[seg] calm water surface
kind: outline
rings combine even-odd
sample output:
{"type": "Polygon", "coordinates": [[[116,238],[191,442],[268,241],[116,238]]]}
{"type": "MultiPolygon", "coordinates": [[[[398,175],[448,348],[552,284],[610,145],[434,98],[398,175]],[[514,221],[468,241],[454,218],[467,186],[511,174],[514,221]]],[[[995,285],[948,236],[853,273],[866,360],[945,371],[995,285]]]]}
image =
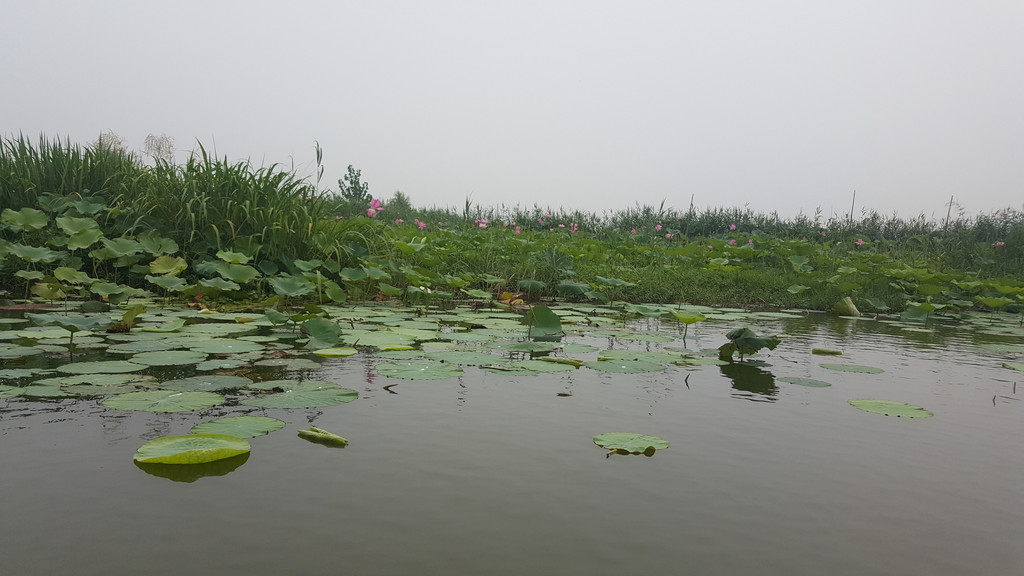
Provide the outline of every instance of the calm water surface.
{"type": "MultiPolygon", "coordinates": [[[[467,367],[462,377],[438,381],[395,380],[375,375],[372,357],[327,360],[312,378],[332,380],[362,393],[356,402],[317,410],[260,410],[220,407],[193,414],[154,414],[108,410],[97,399],[48,402],[0,399],[0,446],[3,494],[0,521],[0,573],[11,575],[400,574],[759,575],[1024,575],[1024,377],[999,366],[1022,355],[982,352],[978,343],[1020,345],[1020,335],[986,333],[960,324],[921,334],[875,320],[763,320],[755,330],[792,334],[775,352],[761,356],[771,366],[737,371],[710,365],[637,375],[608,375],[589,370],[513,378],[467,367]],[[199,421],[244,412],[274,416],[289,423],[284,430],[250,440],[252,455],[232,472],[180,483],[135,467],[131,456],[147,439],[186,432],[199,421]],[[665,437],[672,446],[652,456],[606,456],[591,440],[595,434],[614,431],[637,432],[665,437]],[[907,420],[866,413],[847,405],[852,398],[878,398],[917,404],[935,413],[935,418],[907,420]],[[349,438],[350,447],[338,451],[302,441],[294,433],[311,423],[349,438]],[[867,364],[887,370],[877,375],[828,371],[822,362],[867,364]],[[808,388],[777,381],[783,375],[830,381],[830,388],[808,388]],[[811,356],[811,347],[841,348],[841,357],[811,356]]],[[[736,322],[708,322],[691,331],[688,348],[717,347],[736,322]]],[[[660,346],[572,337],[602,347],[654,349],[660,346]]]]}

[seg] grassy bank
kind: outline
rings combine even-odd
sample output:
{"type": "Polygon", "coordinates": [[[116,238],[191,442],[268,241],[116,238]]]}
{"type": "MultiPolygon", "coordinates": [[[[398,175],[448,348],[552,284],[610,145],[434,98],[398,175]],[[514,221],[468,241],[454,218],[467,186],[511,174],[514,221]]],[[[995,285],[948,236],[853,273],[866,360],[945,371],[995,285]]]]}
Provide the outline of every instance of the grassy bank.
{"type": "Polygon", "coordinates": [[[36,144],[22,137],[0,141],[0,286],[9,298],[126,300],[147,290],[170,298],[249,301],[275,297],[290,303],[359,300],[384,297],[440,302],[519,291],[528,299],[555,298],[603,301],[676,302],[826,309],[848,295],[864,310],[922,309],[928,312],[1019,306],[1024,289],[1024,213],[1010,209],[979,216],[954,215],[949,220],[903,219],[866,210],[854,219],[803,215],[791,219],[734,208],[702,210],[639,206],[608,213],[534,207],[480,207],[468,201],[458,208],[417,208],[400,192],[382,202],[374,199],[358,170],[351,169],[334,190],[276,166],[262,167],[219,159],[200,149],[183,164],[150,162],[117,147],[41,139],[36,144]]]}

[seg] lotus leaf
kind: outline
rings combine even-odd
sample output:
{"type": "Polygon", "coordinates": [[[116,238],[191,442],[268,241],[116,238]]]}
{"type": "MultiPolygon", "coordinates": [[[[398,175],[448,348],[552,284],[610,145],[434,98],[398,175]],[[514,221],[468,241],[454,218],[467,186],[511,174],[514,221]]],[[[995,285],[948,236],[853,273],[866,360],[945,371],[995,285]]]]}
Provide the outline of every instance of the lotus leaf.
{"type": "Polygon", "coordinates": [[[548,337],[564,335],[560,318],[547,306],[538,305],[532,307],[526,317],[530,323],[530,328],[529,335],[534,338],[541,337],[548,337]]]}
{"type": "Polygon", "coordinates": [[[335,405],[351,402],[359,397],[357,391],[340,387],[334,383],[317,381],[305,381],[296,383],[282,392],[244,399],[243,403],[247,405],[268,408],[294,409],[303,408],[311,408],[335,405]]]}
{"type": "Polygon", "coordinates": [[[184,412],[207,408],[221,404],[226,400],[223,396],[209,392],[182,392],[170,390],[153,390],[132,392],[112,397],[102,403],[108,408],[122,410],[156,412],[161,413],[184,412]]]}
{"type": "Polygon", "coordinates": [[[345,357],[353,355],[357,353],[356,348],[346,347],[336,347],[332,348],[326,348],[313,351],[313,354],[324,357],[345,357]]]}
{"type": "Polygon", "coordinates": [[[444,379],[460,375],[464,372],[461,368],[452,365],[432,362],[402,362],[398,363],[386,363],[378,364],[376,368],[379,374],[390,377],[416,380],[425,379],[444,379]]]}
{"type": "Polygon", "coordinates": [[[212,338],[214,339],[200,340],[189,346],[190,350],[207,354],[237,354],[241,353],[262,351],[266,348],[259,343],[243,340],[219,338],[212,338]]]}
{"type": "Polygon", "coordinates": [[[171,350],[169,351],[142,352],[134,355],[130,358],[131,362],[148,366],[167,366],[193,364],[206,360],[207,354],[190,350],[171,350]]]}
{"type": "Polygon", "coordinates": [[[854,399],[847,401],[853,406],[864,411],[891,416],[910,418],[923,418],[932,417],[934,414],[921,407],[899,402],[869,399],[854,399]]]}
{"type": "Polygon", "coordinates": [[[224,434],[187,434],[189,435],[169,436],[154,439],[141,446],[133,457],[135,461],[141,463],[186,465],[207,463],[233,457],[250,452],[250,447],[247,441],[236,436],[224,434]]]}
{"type": "Polygon", "coordinates": [[[16,232],[23,232],[27,231],[40,230],[48,224],[48,218],[44,212],[33,208],[26,207],[16,211],[6,207],[0,215],[0,222],[7,224],[16,232]]]}
{"type": "Polygon", "coordinates": [[[295,276],[280,276],[270,278],[269,282],[276,294],[286,297],[295,297],[310,293],[314,290],[314,285],[309,281],[303,278],[295,276]]]}
{"type": "Polygon", "coordinates": [[[236,416],[221,418],[196,425],[190,430],[194,434],[226,434],[242,438],[251,438],[268,434],[284,427],[286,423],[275,418],[263,416],[236,416]]]}
{"type": "Polygon", "coordinates": [[[141,364],[127,361],[94,361],[92,362],[80,362],[64,364],[56,368],[59,372],[70,374],[89,374],[112,373],[123,373],[139,371],[147,367],[141,364]]]}
{"type": "Polygon", "coordinates": [[[208,375],[204,376],[197,376],[167,381],[160,383],[160,388],[177,391],[194,391],[215,392],[234,389],[245,388],[251,385],[252,381],[245,377],[229,375],[208,375]]]}
{"type": "Polygon", "coordinates": [[[275,366],[282,367],[288,370],[315,370],[320,368],[320,364],[313,360],[302,358],[274,358],[255,362],[255,366],[275,366]]]}
{"type": "Polygon", "coordinates": [[[868,366],[849,364],[820,364],[820,367],[836,371],[873,374],[879,374],[884,372],[884,370],[879,368],[868,366]]]}
{"type": "Polygon", "coordinates": [[[669,442],[659,437],[634,433],[615,432],[601,434],[594,436],[593,441],[598,446],[620,454],[638,454],[653,455],[656,450],[669,448],[669,442]]]}
{"type": "Polygon", "coordinates": [[[667,368],[661,364],[639,360],[612,360],[608,361],[595,361],[585,362],[583,366],[602,372],[629,374],[663,371],[667,368]]]}
{"type": "Polygon", "coordinates": [[[783,377],[777,379],[780,381],[792,384],[809,387],[831,387],[830,383],[814,379],[794,377],[783,377]]]}
{"type": "Polygon", "coordinates": [[[247,265],[222,262],[216,266],[217,273],[227,279],[237,283],[246,283],[260,276],[260,272],[257,269],[247,265]]]}
{"type": "Polygon", "coordinates": [[[1005,368],[1024,372],[1024,363],[1004,363],[1002,366],[1005,368]]]}
{"type": "Polygon", "coordinates": [[[477,366],[491,364],[502,360],[501,357],[486,353],[471,351],[444,351],[430,353],[425,355],[426,359],[452,364],[457,364],[471,366],[477,366]]]}
{"type": "Polygon", "coordinates": [[[348,440],[340,436],[319,428],[311,426],[309,430],[298,430],[299,437],[311,442],[320,444],[331,447],[340,448],[345,448],[348,444],[348,440]]]}

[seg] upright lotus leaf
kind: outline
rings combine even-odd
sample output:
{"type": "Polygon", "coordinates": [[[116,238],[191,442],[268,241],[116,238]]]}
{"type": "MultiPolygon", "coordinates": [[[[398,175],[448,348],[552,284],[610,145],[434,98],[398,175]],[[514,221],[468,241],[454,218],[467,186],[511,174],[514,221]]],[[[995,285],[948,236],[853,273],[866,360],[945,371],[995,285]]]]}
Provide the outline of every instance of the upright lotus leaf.
{"type": "Polygon", "coordinates": [[[636,283],[630,282],[617,278],[612,277],[610,278],[608,277],[596,276],[595,279],[597,283],[604,286],[619,287],[629,287],[636,286],[636,283]]]}
{"type": "Polygon", "coordinates": [[[323,260],[315,259],[309,260],[295,259],[293,262],[296,268],[303,272],[313,272],[324,264],[323,260]]]}
{"type": "Polygon", "coordinates": [[[94,215],[108,208],[100,198],[82,198],[69,204],[69,206],[74,209],[75,212],[82,215],[94,215]]]}
{"type": "Polygon", "coordinates": [[[576,296],[582,296],[591,289],[590,285],[586,283],[575,282],[567,280],[563,280],[555,286],[555,290],[561,297],[576,296]]]}
{"type": "Polygon", "coordinates": [[[378,283],[378,288],[383,295],[393,297],[401,296],[403,292],[401,288],[382,282],[378,283]]]}
{"type": "Polygon", "coordinates": [[[339,273],[340,277],[347,282],[357,282],[366,280],[368,276],[365,270],[361,268],[351,268],[348,267],[340,269],[339,273]]]}
{"type": "Polygon", "coordinates": [[[260,276],[260,272],[251,266],[241,264],[224,262],[217,265],[216,270],[221,276],[229,280],[242,284],[246,283],[260,276]]]}
{"type": "Polygon", "coordinates": [[[309,281],[301,277],[295,276],[277,276],[269,279],[269,283],[277,295],[284,297],[294,297],[304,295],[313,291],[314,285],[309,281]]]}
{"type": "Polygon", "coordinates": [[[688,330],[688,325],[707,320],[706,316],[699,312],[691,312],[672,310],[671,312],[674,317],[684,325],[683,339],[685,340],[688,330]]]}
{"type": "Polygon", "coordinates": [[[136,239],[145,251],[154,256],[160,256],[166,254],[172,254],[180,250],[177,244],[174,240],[160,236],[157,231],[151,229],[139,235],[136,239]]]}
{"type": "Polygon", "coordinates": [[[307,348],[315,349],[320,348],[324,348],[339,343],[342,337],[342,332],[341,328],[337,322],[323,318],[314,318],[305,321],[300,324],[301,329],[310,336],[310,344],[307,348]]]}
{"type": "Polygon", "coordinates": [[[803,285],[795,284],[788,287],[787,291],[792,294],[798,294],[802,292],[810,289],[811,287],[803,285]]]}
{"type": "Polygon", "coordinates": [[[544,338],[564,335],[560,318],[548,306],[538,305],[531,308],[527,315],[527,318],[530,324],[529,335],[532,338],[544,338]]]}
{"type": "Polygon", "coordinates": [[[18,211],[7,208],[0,215],[0,222],[7,224],[10,228],[16,232],[21,233],[29,231],[42,230],[48,223],[48,218],[44,212],[33,208],[26,207],[18,211]]]}
{"type": "Polygon", "coordinates": [[[529,293],[536,293],[542,291],[547,285],[543,282],[532,279],[526,279],[518,281],[517,285],[520,290],[529,293]]]}
{"type": "Polygon", "coordinates": [[[157,438],[141,446],[133,457],[135,461],[140,463],[188,465],[206,463],[229,458],[250,452],[250,446],[246,440],[232,435],[231,434],[192,434],[157,438]]]}
{"type": "Polygon", "coordinates": [[[100,316],[85,317],[75,316],[69,316],[51,313],[40,314],[26,313],[26,317],[34,323],[38,325],[49,325],[54,324],[59,326],[71,333],[69,337],[69,344],[73,344],[74,332],[104,329],[112,324],[112,320],[108,317],[100,316]]]}
{"type": "Polygon", "coordinates": [[[28,246],[20,244],[12,243],[7,246],[8,252],[24,260],[34,263],[40,262],[45,263],[50,263],[62,257],[67,253],[57,252],[45,247],[28,246]]]}
{"type": "Polygon", "coordinates": [[[854,399],[848,401],[850,405],[861,410],[874,413],[901,418],[926,418],[931,417],[935,414],[921,407],[899,402],[869,399],[854,399]]]}
{"type": "Polygon", "coordinates": [[[67,267],[58,267],[53,272],[54,277],[60,281],[72,284],[90,284],[95,282],[98,280],[90,277],[84,272],[67,267]]]}
{"type": "Polygon", "coordinates": [[[187,269],[188,265],[184,258],[166,255],[158,257],[149,264],[150,271],[154,275],[165,275],[176,276],[187,269]]]}
{"type": "Polygon", "coordinates": [[[615,432],[600,434],[593,437],[593,441],[596,445],[609,450],[609,457],[612,453],[623,454],[643,454],[647,456],[652,456],[656,450],[669,448],[669,442],[659,437],[634,433],[615,432]]]}
{"type": "Polygon", "coordinates": [[[730,341],[719,348],[719,359],[726,361],[731,361],[734,354],[738,352],[742,361],[744,356],[755,353],[764,348],[773,350],[782,342],[778,336],[762,337],[757,336],[753,331],[748,328],[738,328],[727,333],[726,337],[730,341]]]}
{"type": "Polygon", "coordinates": [[[189,391],[184,392],[169,390],[152,390],[132,392],[112,397],[103,402],[104,407],[113,409],[131,411],[142,411],[162,413],[185,412],[208,408],[222,404],[226,400],[223,396],[211,392],[189,391]]]}
{"type": "Polygon", "coordinates": [[[182,278],[172,275],[159,275],[161,276],[146,275],[144,279],[162,288],[167,291],[179,292],[188,288],[189,284],[182,278]]]}
{"type": "Polygon", "coordinates": [[[842,316],[852,316],[857,317],[861,316],[861,312],[857,308],[850,297],[848,296],[837,302],[832,311],[835,314],[842,316]]]}
{"type": "Polygon", "coordinates": [[[238,290],[241,288],[239,284],[219,277],[200,280],[200,284],[205,287],[218,289],[224,291],[233,291],[238,290]]]}
{"type": "Polygon", "coordinates": [[[216,253],[217,257],[225,262],[233,264],[247,264],[251,261],[251,257],[243,253],[221,250],[216,253]]]}
{"type": "Polygon", "coordinates": [[[114,257],[120,257],[129,256],[141,253],[144,249],[142,244],[135,240],[128,238],[123,237],[114,239],[103,238],[101,241],[106,249],[114,257]]]}
{"type": "Polygon", "coordinates": [[[101,239],[103,235],[102,231],[97,228],[93,228],[76,233],[68,237],[66,245],[68,249],[75,250],[88,248],[101,239]]]}
{"type": "Polygon", "coordinates": [[[92,218],[84,217],[60,216],[55,219],[58,226],[64,233],[70,236],[89,230],[98,230],[100,225],[92,218]]]}

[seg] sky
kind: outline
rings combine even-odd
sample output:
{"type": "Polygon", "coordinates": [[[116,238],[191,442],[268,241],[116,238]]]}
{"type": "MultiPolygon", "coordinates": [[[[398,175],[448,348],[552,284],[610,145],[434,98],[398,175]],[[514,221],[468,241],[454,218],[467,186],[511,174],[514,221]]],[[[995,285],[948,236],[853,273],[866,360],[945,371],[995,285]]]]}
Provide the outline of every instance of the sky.
{"type": "Polygon", "coordinates": [[[909,217],[945,218],[951,197],[967,215],[1024,206],[1024,2],[1016,0],[567,1],[190,1],[37,0],[7,4],[0,22],[0,136],[62,137],[84,144],[111,130],[140,151],[148,134],[173,137],[180,162],[200,144],[231,160],[247,159],[257,166],[278,163],[312,176],[317,142],[326,168],[321,185],[334,188],[349,164],[360,170],[374,197],[387,198],[400,189],[416,206],[515,205],[602,211],[646,205],[687,208],[743,207],[788,217],[821,209],[825,217],[866,209],[909,217]]]}

